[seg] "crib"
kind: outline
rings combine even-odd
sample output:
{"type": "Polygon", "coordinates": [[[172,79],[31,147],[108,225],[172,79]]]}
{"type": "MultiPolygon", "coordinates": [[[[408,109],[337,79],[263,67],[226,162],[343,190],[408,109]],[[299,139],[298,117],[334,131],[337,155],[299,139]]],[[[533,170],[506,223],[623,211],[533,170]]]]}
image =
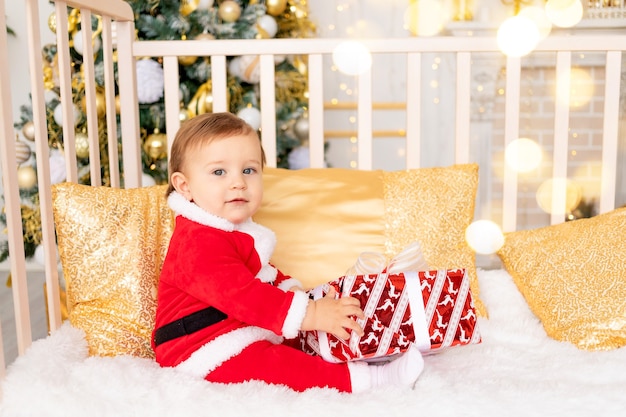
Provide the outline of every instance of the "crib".
{"type": "MultiPolygon", "coordinates": [[[[427,371],[412,391],[392,390],[355,397],[321,389],[300,394],[254,382],[231,386],[211,385],[157,367],[152,360],[129,355],[89,356],[83,335],[63,321],[61,296],[64,267],[59,264],[53,198],[49,161],[37,0],[27,0],[33,114],[44,253],[45,307],[50,336],[32,341],[28,279],[31,269],[23,251],[19,190],[16,177],[13,115],[10,108],[10,81],[6,72],[0,74],[2,146],[1,150],[15,326],[15,335],[3,336],[16,342],[20,357],[8,364],[0,342],[1,409],[9,416],[43,413],[47,415],[192,415],[253,413],[278,415],[358,412],[364,415],[405,415],[427,411],[450,415],[588,415],[591,411],[620,416],[626,408],[625,308],[626,246],[623,234],[626,198],[626,154],[624,56],[626,36],[622,34],[603,36],[554,34],[542,41],[528,57],[501,57],[496,101],[499,145],[476,143],[474,73],[482,58],[500,54],[495,37],[442,37],[394,39],[366,39],[361,41],[376,60],[399,55],[407,94],[400,108],[405,114],[402,126],[382,126],[402,131],[403,150],[398,172],[429,170],[426,148],[438,139],[423,135],[428,93],[425,67],[433,54],[443,54],[452,64],[448,81],[454,105],[435,110],[451,114],[452,167],[477,165],[476,186],[466,207],[474,221],[486,216],[499,226],[507,242],[497,255],[473,254],[480,261],[477,276],[487,313],[479,320],[484,343],[427,357],[427,371]],[[570,182],[555,182],[548,197],[546,223],[532,228],[527,225],[528,186],[523,183],[525,177],[504,161],[504,147],[518,139],[530,117],[520,111],[529,62],[550,62],[548,73],[554,74],[554,107],[547,122],[553,136],[542,173],[545,178],[570,178],[579,143],[571,132],[581,114],[571,110],[571,70],[585,56],[591,56],[600,81],[592,106],[601,109],[595,121],[593,180],[597,190],[597,217],[566,222],[570,182]],[[587,311],[583,301],[601,299],[603,319],[588,320],[590,336],[577,345],[548,336],[550,313],[541,310],[546,303],[564,303],[564,298],[545,299],[536,294],[540,292],[582,295],[577,309],[587,311]],[[570,290],[551,281],[561,268],[572,274],[570,290]]],[[[179,126],[178,56],[209,56],[212,68],[213,111],[227,111],[227,59],[232,56],[259,55],[262,141],[271,174],[276,166],[275,55],[305,55],[308,67],[309,169],[325,171],[330,114],[341,110],[341,105],[329,103],[322,87],[328,78],[328,60],[342,39],[279,39],[200,41],[136,41],[132,9],[123,0],[55,0],[58,27],[67,26],[67,7],[79,9],[84,20],[95,14],[102,17],[102,48],[105,65],[107,130],[121,132],[121,163],[115,135],[109,137],[111,188],[142,188],[135,60],[141,57],[161,57],[164,71],[167,138],[170,145],[179,126]],[[115,82],[120,96],[119,127],[116,119],[115,82]],[[118,79],[113,79],[116,62],[118,79]]],[[[354,139],[357,171],[375,171],[377,129],[372,122],[376,109],[372,70],[353,76],[359,96],[351,108],[356,117],[354,139]]],[[[78,182],[71,106],[70,55],[67,33],[59,30],[57,37],[67,183],[78,182]]],[[[101,188],[97,135],[98,127],[90,28],[83,28],[85,92],[90,144],[91,187],[101,188]]],[[[4,14],[0,14],[0,59],[8,63],[4,14]]]]}

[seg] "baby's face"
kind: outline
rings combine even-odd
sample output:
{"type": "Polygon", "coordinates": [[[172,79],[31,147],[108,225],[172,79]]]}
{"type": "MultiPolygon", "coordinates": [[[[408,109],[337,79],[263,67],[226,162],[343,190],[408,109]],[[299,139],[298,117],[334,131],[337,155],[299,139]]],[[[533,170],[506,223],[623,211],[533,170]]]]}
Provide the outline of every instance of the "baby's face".
{"type": "Polygon", "coordinates": [[[180,191],[188,200],[193,201],[204,210],[210,213],[223,218],[237,225],[253,216],[260,206],[263,194],[262,173],[263,166],[261,149],[258,136],[253,133],[246,135],[237,135],[224,138],[216,139],[192,151],[186,156],[183,174],[186,180],[186,186],[180,191]]]}

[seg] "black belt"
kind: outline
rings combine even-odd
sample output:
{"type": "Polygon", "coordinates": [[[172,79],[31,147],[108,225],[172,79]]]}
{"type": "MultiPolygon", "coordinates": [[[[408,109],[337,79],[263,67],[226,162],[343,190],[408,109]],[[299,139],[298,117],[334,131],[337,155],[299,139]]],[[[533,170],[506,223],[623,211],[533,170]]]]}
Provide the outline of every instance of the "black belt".
{"type": "Polygon", "coordinates": [[[209,307],[188,315],[182,318],[156,329],[154,336],[154,342],[156,346],[182,336],[188,335],[203,329],[209,326],[217,323],[227,318],[227,315],[214,307],[209,307]]]}

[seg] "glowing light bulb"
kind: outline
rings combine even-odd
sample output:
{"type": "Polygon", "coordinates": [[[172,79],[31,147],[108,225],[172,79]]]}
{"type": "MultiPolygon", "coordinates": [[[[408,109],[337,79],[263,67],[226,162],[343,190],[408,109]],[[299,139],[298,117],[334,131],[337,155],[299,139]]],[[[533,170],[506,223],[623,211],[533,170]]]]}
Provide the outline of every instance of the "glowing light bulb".
{"type": "Polygon", "coordinates": [[[542,158],[542,151],[540,146],[533,140],[526,138],[519,138],[508,144],[505,150],[505,159],[508,165],[517,172],[522,173],[531,171],[538,167],[542,158]]]}
{"type": "Polygon", "coordinates": [[[476,253],[488,255],[496,252],[501,248],[504,243],[504,236],[499,226],[495,223],[489,220],[479,220],[470,224],[467,228],[465,233],[465,237],[468,244],[476,253]]]}
{"type": "Polygon", "coordinates": [[[364,73],[370,69],[372,64],[372,57],[370,52],[362,43],[355,41],[345,41],[337,45],[333,52],[332,58],[334,64],[340,72],[350,75],[359,75],[364,73]]]}
{"type": "Polygon", "coordinates": [[[582,195],[582,190],[579,184],[571,180],[564,178],[553,178],[543,182],[539,187],[536,194],[536,200],[541,209],[550,214],[563,214],[570,212],[576,208],[580,202],[582,195]],[[565,207],[553,207],[553,194],[556,189],[565,189],[565,207]]]}
{"type": "Polygon", "coordinates": [[[535,6],[530,6],[522,9],[519,13],[519,15],[528,18],[534,22],[538,29],[540,34],[540,40],[545,39],[550,33],[552,28],[552,24],[548,18],[545,9],[541,7],[535,6]]]}
{"type": "Polygon", "coordinates": [[[506,55],[512,57],[520,57],[528,54],[534,49],[540,39],[540,33],[536,24],[530,18],[518,15],[506,19],[500,26],[497,33],[497,44],[501,51],[506,55]]]}
{"type": "Polygon", "coordinates": [[[559,97],[570,97],[569,106],[572,108],[579,108],[589,103],[594,95],[594,82],[588,71],[582,68],[572,68],[570,72],[570,84],[562,87],[569,90],[568,94],[560,94],[559,97]]]}
{"type": "Polygon", "coordinates": [[[583,13],[583,7],[580,0],[548,0],[545,5],[546,14],[548,19],[556,26],[567,28],[576,25],[582,19],[583,13]]]}

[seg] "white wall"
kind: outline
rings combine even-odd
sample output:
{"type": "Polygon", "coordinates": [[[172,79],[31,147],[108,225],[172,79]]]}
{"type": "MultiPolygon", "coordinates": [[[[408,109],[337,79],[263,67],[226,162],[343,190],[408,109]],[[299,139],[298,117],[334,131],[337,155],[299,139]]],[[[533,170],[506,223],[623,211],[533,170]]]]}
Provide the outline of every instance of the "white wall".
{"type": "MultiPolygon", "coordinates": [[[[19,109],[21,105],[29,103],[30,83],[30,76],[28,52],[28,41],[26,31],[26,10],[25,1],[21,0],[5,0],[5,10],[7,25],[16,32],[16,36],[8,36],[8,53],[10,62],[4,65],[2,70],[9,69],[11,78],[11,85],[13,120],[18,122],[20,113],[19,109]]],[[[42,37],[42,45],[49,43],[56,43],[55,35],[48,27],[48,17],[54,11],[54,7],[46,0],[38,0],[40,13],[40,29],[42,37]]]]}

